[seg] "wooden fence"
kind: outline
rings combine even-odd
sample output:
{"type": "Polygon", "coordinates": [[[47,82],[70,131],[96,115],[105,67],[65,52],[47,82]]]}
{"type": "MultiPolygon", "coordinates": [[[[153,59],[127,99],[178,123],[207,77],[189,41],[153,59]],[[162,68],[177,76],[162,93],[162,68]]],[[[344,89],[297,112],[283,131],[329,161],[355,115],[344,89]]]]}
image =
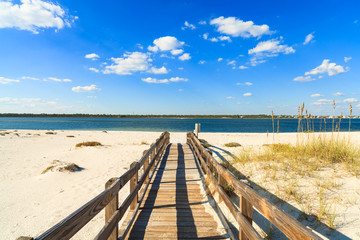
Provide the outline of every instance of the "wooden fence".
{"type": "Polygon", "coordinates": [[[239,225],[239,239],[262,239],[252,225],[252,218],[253,208],[255,208],[275,226],[289,238],[292,239],[322,239],[307,228],[293,217],[288,214],[271,203],[265,198],[260,195],[244,182],[240,181],[229,171],[216,161],[206,149],[202,145],[197,137],[191,132],[187,132],[187,142],[193,150],[201,166],[202,170],[206,175],[208,181],[205,181],[208,187],[211,184],[218,196],[217,202],[223,201],[239,225]],[[238,208],[228,196],[223,189],[224,181],[233,186],[236,192],[240,193],[240,201],[238,208]]]}
{"type": "MultiPolygon", "coordinates": [[[[94,198],[54,226],[35,239],[41,240],[60,239],[69,239],[83,227],[105,207],[105,225],[94,239],[107,239],[117,239],[118,233],[118,224],[129,207],[133,212],[134,217],[138,209],[145,194],[146,190],[149,185],[149,176],[154,174],[155,165],[158,163],[161,156],[169,143],[170,135],[168,132],[163,132],[153,145],[147,150],[138,162],[133,162],[130,169],[120,177],[110,179],[105,185],[105,190],[94,198]],[[118,207],[118,193],[120,189],[130,180],[130,193],[121,205],[122,206],[118,207]],[[143,166],[143,173],[139,181],[138,179],[138,172],[143,166]],[[139,192],[144,183],[146,184],[140,198],[138,198],[139,192]]],[[[120,235],[120,239],[125,236],[131,225],[134,218],[133,217],[128,225],[120,235]]]]}

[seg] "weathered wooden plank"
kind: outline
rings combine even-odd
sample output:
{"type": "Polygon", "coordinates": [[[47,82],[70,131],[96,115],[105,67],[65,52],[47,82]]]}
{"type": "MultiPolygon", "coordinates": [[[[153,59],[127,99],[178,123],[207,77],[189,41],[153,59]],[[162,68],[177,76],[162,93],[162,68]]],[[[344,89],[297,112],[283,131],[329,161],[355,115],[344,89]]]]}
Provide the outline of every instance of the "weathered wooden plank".
{"type": "MultiPolygon", "coordinates": [[[[115,213],[118,207],[118,194],[116,194],[116,195],[105,208],[105,225],[115,213]]],[[[118,236],[118,226],[116,225],[108,238],[108,240],[116,240],[118,236]]],[[[105,185],[105,189],[109,188],[113,183],[116,179],[110,179],[105,185]]]]}

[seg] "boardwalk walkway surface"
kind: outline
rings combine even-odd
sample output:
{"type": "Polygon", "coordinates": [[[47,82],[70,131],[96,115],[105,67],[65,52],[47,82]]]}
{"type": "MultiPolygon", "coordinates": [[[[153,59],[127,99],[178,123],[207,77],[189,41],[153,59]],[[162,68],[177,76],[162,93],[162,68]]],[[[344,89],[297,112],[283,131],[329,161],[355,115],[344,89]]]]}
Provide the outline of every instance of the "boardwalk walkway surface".
{"type": "MultiPolygon", "coordinates": [[[[127,236],[127,239],[228,239],[229,237],[222,224],[213,217],[216,214],[208,202],[208,198],[201,193],[202,183],[200,170],[192,151],[187,144],[170,144],[167,148],[155,171],[154,177],[151,181],[144,200],[141,205],[135,220],[127,236]],[[213,214],[209,214],[212,210],[213,214]]],[[[133,213],[130,211],[124,223],[125,225],[133,213]]]]}

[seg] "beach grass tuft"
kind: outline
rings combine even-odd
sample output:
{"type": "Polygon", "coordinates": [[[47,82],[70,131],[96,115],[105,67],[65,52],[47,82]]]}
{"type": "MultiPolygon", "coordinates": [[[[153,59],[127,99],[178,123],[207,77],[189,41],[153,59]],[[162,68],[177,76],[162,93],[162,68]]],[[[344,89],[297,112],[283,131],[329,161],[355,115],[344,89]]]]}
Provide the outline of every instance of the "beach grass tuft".
{"type": "Polygon", "coordinates": [[[236,142],[230,142],[223,145],[226,147],[239,147],[242,145],[236,142]]]}
{"type": "Polygon", "coordinates": [[[100,143],[95,141],[87,141],[89,142],[84,142],[76,144],[76,147],[88,147],[92,146],[90,147],[95,146],[104,146],[100,143]]]}

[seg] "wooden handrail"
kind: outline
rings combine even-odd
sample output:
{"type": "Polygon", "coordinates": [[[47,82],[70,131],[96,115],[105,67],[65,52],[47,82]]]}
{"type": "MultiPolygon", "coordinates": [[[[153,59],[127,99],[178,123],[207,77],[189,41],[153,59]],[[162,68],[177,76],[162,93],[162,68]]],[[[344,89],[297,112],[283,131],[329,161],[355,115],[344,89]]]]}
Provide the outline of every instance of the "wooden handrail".
{"type": "MultiPolygon", "coordinates": [[[[187,135],[187,142],[193,149],[200,162],[202,167],[209,177],[211,181],[215,185],[216,189],[234,217],[237,221],[241,229],[239,230],[246,230],[243,228],[248,228],[245,223],[244,227],[243,224],[242,217],[237,216],[239,211],[235,211],[232,206],[234,205],[231,201],[219,186],[209,167],[210,164],[215,168],[219,178],[222,178],[235,188],[240,194],[244,198],[249,202],[275,226],[287,236],[291,239],[313,239],[320,240],[321,238],[290,215],[271,203],[265,198],[261,196],[254,190],[246,184],[240,181],[230,172],[217,162],[201,144],[198,138],[190,131],[187,135]]],[[[254,239],[249,235],[246,231],[245,233],[249,239],[254,239]]]]}
{"type": "MultiPolygon", "coordinates": [[[[157,157],[160,151],[153,155],[155,151],[160,149],[162,150],[165,148],[159,148],[169,143],[169,139],[170,137],[168,132],[163,132],[159,138],[156,141],[142,157],[138,162],[125,173],[121,177],[113,179],[113,183],[97,196],[84,205],[54,226],[35,239],[39,240],[62,239],[70,239],[75,234],[94,217],[117,195],[120,190],[138,171],[143,165],[146,159],[150,156],[155,156],[157,157]]],[[[146,177],[145,174],[149,174],[151,165],[149,165],[144,171],[144,173],[140,181],[135,188],[126,199],[119,209],[112,216],[109,220],[111,224],[112,219],[120,217],[117,223],[124,214],[132,200],[140,189],[140,182],[142,184],[146,177]]],[[[110,235],[114,228],[112,228],[109,235],[110,235]]]]}

